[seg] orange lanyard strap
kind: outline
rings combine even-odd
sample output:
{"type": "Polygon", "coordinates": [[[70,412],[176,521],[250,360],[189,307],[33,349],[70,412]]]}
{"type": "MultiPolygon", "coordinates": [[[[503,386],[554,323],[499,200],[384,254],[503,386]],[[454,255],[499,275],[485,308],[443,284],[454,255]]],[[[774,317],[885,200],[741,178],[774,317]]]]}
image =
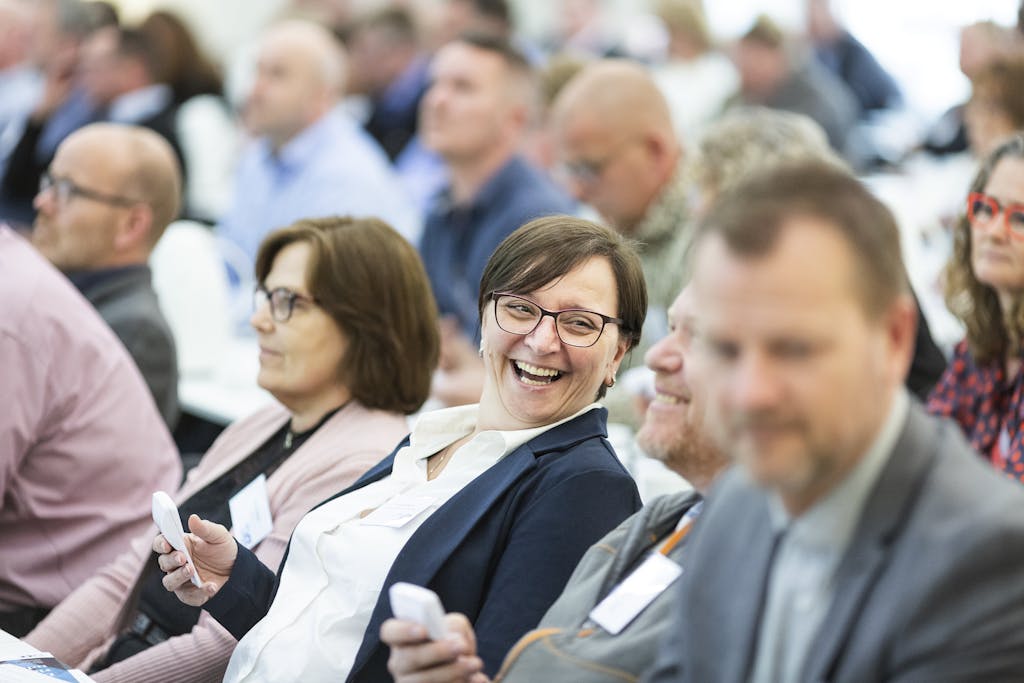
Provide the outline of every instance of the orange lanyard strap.
{"type": "Polygon", "coordinates": [[[694,522],[699,515],[700,511],[703,506],[703,502],[699,502],[688,510],[684,517],[683,522],[678,529],[673,532],[665,541],[659,549],[659,553],[666,556],[683,540],[693,527],[694,522]]]}

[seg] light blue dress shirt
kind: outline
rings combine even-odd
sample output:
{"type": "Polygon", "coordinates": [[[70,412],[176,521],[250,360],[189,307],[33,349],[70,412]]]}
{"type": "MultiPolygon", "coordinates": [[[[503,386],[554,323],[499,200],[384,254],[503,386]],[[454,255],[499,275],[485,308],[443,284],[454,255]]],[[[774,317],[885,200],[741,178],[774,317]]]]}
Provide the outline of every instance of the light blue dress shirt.
{"type": "Polygon", "coordinates": [[[381,218],[414,243],[419,239],[420,223],[417,212],[390,167],[387,158],[373,139],[344,113],[335,109],[304,130],[275,153],[266,139],[257,140],[245,151],[239,165],[232,202],[218,225],[218,235],[234,243],[253,262],[262,239],[270,232],[300,219],[335,215],[370,216],[381,218]]]}

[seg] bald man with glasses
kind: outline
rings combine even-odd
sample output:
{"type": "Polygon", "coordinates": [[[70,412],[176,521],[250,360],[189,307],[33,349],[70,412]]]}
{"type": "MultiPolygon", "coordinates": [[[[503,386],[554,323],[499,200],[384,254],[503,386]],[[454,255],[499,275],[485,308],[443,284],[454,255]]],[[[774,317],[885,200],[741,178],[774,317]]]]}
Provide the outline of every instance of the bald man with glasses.
{"type": "Polygon", "coordinates": [[[43,255],[68,277],[122,341],[141,372],[166,423],[172,429],[178,418],[176,349],[170,328],[159,308],[147,260],[166,227],[178,215],[182,181],[180,168],[172,147],[156,133],[140,127],[115,124],[93,124],[73,133],[60,145],[47,172],[43,174],[34,204],[37,211],[32,240],[43,255]]]}

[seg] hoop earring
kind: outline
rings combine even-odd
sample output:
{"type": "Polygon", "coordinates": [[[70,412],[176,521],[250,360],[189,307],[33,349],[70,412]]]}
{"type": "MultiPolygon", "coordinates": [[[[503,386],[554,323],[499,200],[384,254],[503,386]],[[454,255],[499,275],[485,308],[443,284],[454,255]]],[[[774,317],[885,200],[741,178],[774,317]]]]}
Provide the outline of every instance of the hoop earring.
{"type": "Polygon", "coordinates": [[[616,382],[616,378],[613,376],[610,380],[605,383],[608,388],[611,388],[615,386],[616,382]]]}

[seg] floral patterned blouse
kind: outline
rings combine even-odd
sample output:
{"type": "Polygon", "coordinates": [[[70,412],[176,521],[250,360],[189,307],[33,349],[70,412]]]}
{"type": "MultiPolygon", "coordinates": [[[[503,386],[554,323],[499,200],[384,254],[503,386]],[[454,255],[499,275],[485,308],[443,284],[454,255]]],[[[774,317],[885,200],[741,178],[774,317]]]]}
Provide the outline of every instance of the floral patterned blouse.
{"type": "Polygon", "coordinates": [[[953,360],[927,399],[927,410],[932,414],[951,418],[958,423],[974,448],[991,462],[995,468],[1024,483],[1024,394],[1024,367],[1008,380],[1002,363],[977,364],[968,350],[966,341],[960,341],[955,350],[953,360]]]}

